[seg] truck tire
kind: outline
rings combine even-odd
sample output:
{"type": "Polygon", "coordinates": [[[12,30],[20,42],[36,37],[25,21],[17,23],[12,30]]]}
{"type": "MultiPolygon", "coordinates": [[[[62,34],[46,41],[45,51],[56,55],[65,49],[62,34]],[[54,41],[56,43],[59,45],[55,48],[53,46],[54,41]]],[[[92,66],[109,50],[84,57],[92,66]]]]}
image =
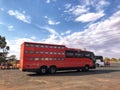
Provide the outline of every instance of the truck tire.
{"type": "Polygon", "coordinates": [[[89,65],[85,65],[83,69],[81,70],[84,71],[89,71],[89,65]]]}
{"type": "Polygon", "coordinates": [[[51,74],[55,74],[56,72],[56,68],[57,67],[53,66],[49,68],[49,73],[51,74]]]}
{"type": "Polygon", "coordinates": [[[89,66],[87,64],[85,67],[85,71],[89,71],[89,66]]]}
{"type": "Polygon", "coordinates": [[[47,74],[47,67],[44,66],[40,68],[40,74],[47,74]]]}

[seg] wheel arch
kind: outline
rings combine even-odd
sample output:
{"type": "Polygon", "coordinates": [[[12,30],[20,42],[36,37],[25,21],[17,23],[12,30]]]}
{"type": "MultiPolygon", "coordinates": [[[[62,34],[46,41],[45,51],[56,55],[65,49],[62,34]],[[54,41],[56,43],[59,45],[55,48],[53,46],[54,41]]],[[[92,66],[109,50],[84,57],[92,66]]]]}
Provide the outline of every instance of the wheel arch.
{"type": "Polygon", "coordinates": [[[56,65],[50,65],[49,68],[53,67],[57,68],[56,65]]]}
{"type": "Polygon", "coordinates": [[[41,69],[43,67],[48,68],[46,65],[41,65],[43,66],[40,66],[41,69]]]}

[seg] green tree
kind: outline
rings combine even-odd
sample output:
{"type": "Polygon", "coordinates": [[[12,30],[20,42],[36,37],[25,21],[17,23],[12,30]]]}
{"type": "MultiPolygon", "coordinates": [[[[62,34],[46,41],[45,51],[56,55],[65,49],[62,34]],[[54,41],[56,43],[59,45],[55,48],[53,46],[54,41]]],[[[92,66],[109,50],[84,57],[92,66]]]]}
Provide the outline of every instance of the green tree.
{"type": "Polygon", "coordinates": [[[106,57],[105,56],[104,61],[110,61],[110,58],[106,57]]]}
{"type": "Polygon", "coordinates": [[[8,63],[14,65],[12,64],[16,64],[17,60],[16,55],[12,55],[8,57],[8,62],[7,60],[8,63]]]}
{"type": "Polygon", "coordinates": [[[11,49],[9,48],[11,47],[7,46],[6,38],[1,36],[0,34],[0,63],[5,61],[9,50],[11,49]]]}

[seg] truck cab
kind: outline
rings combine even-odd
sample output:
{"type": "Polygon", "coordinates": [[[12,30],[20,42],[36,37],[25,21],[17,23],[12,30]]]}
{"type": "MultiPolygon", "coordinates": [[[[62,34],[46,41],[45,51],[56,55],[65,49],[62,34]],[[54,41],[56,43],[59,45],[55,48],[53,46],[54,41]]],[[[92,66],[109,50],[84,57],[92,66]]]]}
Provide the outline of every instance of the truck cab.
{"type": "Polygon", "coordinates": [[[95,63],[97,67],[101,67],[105,66],[105,64],[103,60],[103,57],[101,56],[96,56],[95,59],[96,57],[96,62],[95,63]]]}

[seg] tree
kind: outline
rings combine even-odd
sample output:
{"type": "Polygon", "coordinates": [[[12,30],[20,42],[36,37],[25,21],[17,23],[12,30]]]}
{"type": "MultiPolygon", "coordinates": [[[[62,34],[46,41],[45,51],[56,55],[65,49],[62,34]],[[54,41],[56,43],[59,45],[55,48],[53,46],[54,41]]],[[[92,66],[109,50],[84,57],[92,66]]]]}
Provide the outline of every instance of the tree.
{"type": "Polygon", "coordinates": [[[119,61],[115,58],[111,58],[111,61],[115,62],[119,61]]]}
{"type": "Polygon", "coordinates": [[[17,63],[17,60],[16,55],[12,55],[8,57],[8,59],[7,63],[12,64],[13,65],[17,63]]]}
{"type": "Polygon", "coordinates": [[[7,46],[6,38],[1,36],[0,34],[0,63],[5,61],[9,50],[11,49],[9,48],[11,47],[7,46]]]}
{"type": "Polygon", "coordinates": [[[16,61],[17,60],[16,55],[11,55],[10,57],[9,55],[9,60],[12,61],[16,61]]]}
{"type": "Polygon", "coordinates": [[[106,57],[105,57],[104,61],[107,62],[105,61],[110,61],[110,58],[106,57]]]}

